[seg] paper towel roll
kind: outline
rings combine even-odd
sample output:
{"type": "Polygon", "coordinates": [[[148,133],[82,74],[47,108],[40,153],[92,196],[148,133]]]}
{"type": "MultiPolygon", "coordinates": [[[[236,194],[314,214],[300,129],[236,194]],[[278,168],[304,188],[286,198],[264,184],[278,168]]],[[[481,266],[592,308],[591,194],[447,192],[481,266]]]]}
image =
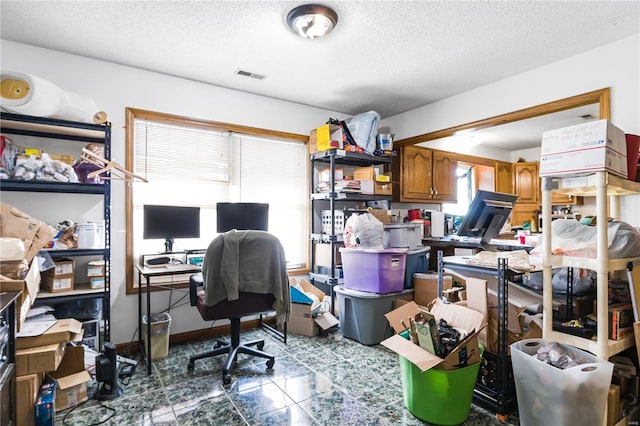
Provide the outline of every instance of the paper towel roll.
{"type": "Polygon", "coordinates": [[[1,107],[10,112],[28,115],[47,117],[86,122],[95,122],[98,116],[103,122],[101,112],[93,100],[87,96],[64,90],[47,80],[40,77],[29,74],[3,70],[0,76],[1,107]]]}

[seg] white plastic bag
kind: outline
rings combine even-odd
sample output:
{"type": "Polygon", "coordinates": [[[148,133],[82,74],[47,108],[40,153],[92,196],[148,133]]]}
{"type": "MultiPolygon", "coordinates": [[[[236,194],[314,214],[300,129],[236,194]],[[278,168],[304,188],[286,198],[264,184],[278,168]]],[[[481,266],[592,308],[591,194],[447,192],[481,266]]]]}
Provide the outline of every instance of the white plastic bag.
{"type": "MultiPolygon", "coordinates": [[[[552,241],[552,253],[556,254],[592,258],[597,257],[597,227],[585,225],[573,219],[557,219],[551,223],[552,241]]],[[[625,222],[613,221],[607,223],[608,229],[608,254],[610,258],[623,258],[640,256],[640,232],[625,222]]],[[[531,255],[542,256],[544,233],[532,251],[531,255]]]]}
{"type": "Polygon", "coordinates": [[[384,227],[382,222],[370,213],[365,213],[361,214],[354,214],[349,217],[346,222],[343,233],[344,239],[345,248],[384,249],[383,243],[384,227]]]}

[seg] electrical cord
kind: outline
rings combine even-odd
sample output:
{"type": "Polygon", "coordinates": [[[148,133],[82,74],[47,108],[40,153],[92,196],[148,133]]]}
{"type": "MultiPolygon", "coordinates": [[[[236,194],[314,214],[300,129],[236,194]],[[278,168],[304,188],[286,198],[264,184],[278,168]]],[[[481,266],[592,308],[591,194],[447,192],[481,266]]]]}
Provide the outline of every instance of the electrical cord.
{"type": "MultiPolygon", "coordinates": [[[[112,418],[113,418],[116,412],[114,408],[107,406],[100,402],[98,402],[99,406],[106,409],[112,412],[107,418],[95,423],[91,423],[86,426],[94,426],[106,423],[112,418]]],[[[71,423],[67,423],[67,417],[79,407],[85,404],[89,401],[93,399],[97,400],[94,393],[93,398],[86,400],[79,404],[74,406],[65,413],[62,420],[64,425],[68,425],[71,423]]]]}

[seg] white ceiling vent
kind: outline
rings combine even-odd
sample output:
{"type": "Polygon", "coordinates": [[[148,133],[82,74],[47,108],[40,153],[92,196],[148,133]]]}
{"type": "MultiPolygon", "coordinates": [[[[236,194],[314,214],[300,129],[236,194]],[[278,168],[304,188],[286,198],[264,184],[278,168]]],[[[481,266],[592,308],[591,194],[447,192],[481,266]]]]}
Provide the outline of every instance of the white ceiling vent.
{"type": "Polygon", "coordinates": [[[239,69],[235,70],[235,74],[260,80],[262,80],[266,78],[266,76],[250,72],[245,70],[239,69]]]}

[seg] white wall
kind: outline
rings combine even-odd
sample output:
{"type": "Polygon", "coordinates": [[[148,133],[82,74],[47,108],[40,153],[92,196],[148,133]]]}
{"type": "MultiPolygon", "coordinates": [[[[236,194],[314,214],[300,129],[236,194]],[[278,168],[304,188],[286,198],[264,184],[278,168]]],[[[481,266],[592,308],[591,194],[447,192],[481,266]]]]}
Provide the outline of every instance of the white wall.
{"type": "MultiPolygon", "coordinates": [[[[125,106],[197,118],[237,124],[300,134],[308,134],[310,130],[325,122],[328,118],[344,114],[222,88],[128,67],[2,40],[0,45],[2,69],[33,74],[44,78],[66,90],[90,96],[102,110],[106,111],[112,124],[112,159],[124,165],[125,155],[125,106]]],[[[111,277],[112,295],[112,343],[130,342],[137,327],[137,295],[126,296],[125,275],[125,230],[124,182],[114,181],[112,188],[112,273],[111,277]]],[[[171,311],[172,318],[171,333],[177,333],[206,327],[194,308],[187,306],[171,311]]],[[[38,218],[44,212],[36,196],[22,197],[10,198],[21,201],[18,207],[38,218]]],[[[154,292],[151,305],[160,311],[168,306],[169,292],[154,292]]],[[[177,291],[173,295],[173,303],[184,293],[177,291]]]]}
{"type": "MultiPolygon", "coordinates": [[[[627,133],[640,134],[640,34],[601,47],[443,100],[382,120],[380,125],[388,128],[398,140],[471,122],[607,87],[611,87],[611,121],[627,133]]],[[[640,195],[626,196],[621,199],[621,219],[635,226],[640,226],[640,195]]],[[[538,149],[512,152],[510,158],[491,157],[512,162],[521,156],[529,161],[538,161],[540,153],[538,149]]],[[[486,153],[468,153],[486,158],[486,153]]]]}

